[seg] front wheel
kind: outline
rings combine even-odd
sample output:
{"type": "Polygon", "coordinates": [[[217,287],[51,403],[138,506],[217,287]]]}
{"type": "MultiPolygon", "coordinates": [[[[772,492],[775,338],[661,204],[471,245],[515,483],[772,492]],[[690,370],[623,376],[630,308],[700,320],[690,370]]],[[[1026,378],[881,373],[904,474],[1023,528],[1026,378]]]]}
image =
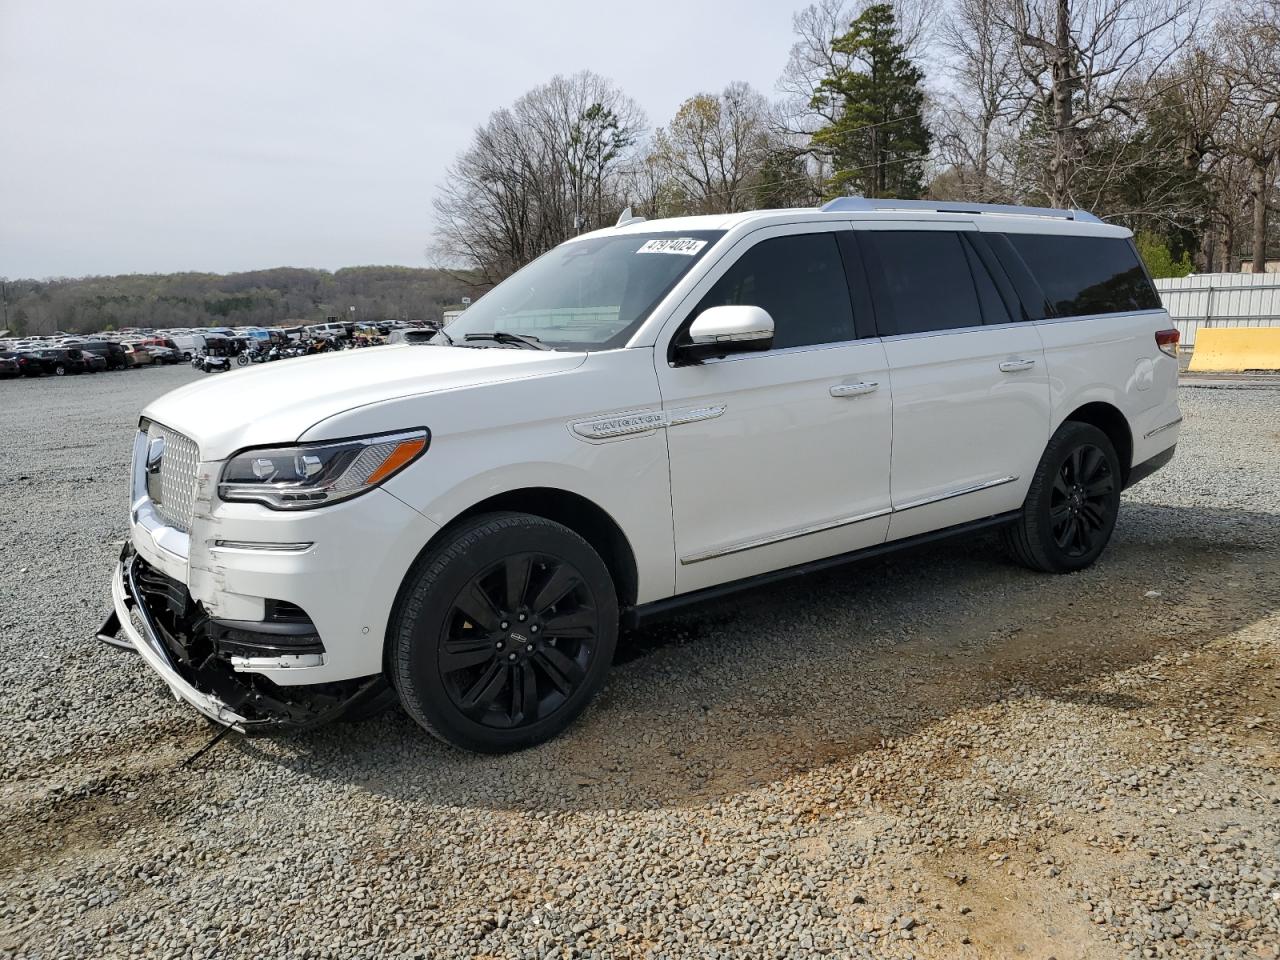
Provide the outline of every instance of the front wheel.
{"type": "Polygon", "coordinates": [[[1070,420],[1062,425],[1050,440],[1038,466],[1018,520],[1007,530],[1006,541],[1015,558],[1034,570],[1065,574],[1083,569],[1094,563],[1109,541],[1117,519],[1122,484],[1120,461],[1108,436],[1096,426],[1070,420]]]}
{"type": "Polygon", "coordinates": [[[389,672],[406,710],[426,731],[459,748],[492,753],[517,750],[543,742],[560,733],[581,713],[605,681],[618,637],[618,606],[614,585],[604,561],[586,541],[563,525],[528,514],[498,513],[476,517],[447,534],[443,542],[421,559],[407,578],[389,634],[389,672]]]}

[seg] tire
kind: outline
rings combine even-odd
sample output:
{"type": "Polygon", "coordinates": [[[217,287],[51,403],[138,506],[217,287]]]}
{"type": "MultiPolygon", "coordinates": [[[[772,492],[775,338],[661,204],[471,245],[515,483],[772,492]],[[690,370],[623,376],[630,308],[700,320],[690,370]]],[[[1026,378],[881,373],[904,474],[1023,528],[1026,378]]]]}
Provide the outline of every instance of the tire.
{"type": "Polygon", "coordinates": [[[55,376],[65,376],[67,372],[67,368],[62,364],[60,363],[55,365],[53,372],[55,376]]]}
{"type": "Polygon", "coordinates": [[[1086,422],[1066,421],[1051,438],[1037,468],[1019,517],[1005,532],[1006,545],[1016,560],[1034,570],[1051,573],[1069,573],[1087,568],[1095,562],[1109,542],[1118,514],[1122,483],[1121,466],[1113,445],[1104,432],[1086,422]]]}
{"type": "Polygon", "coordinates": [[[528,514],[496,513],[471,518],[445,534],[440,544],[422,557],[407,576],[388,633],[388,670],[405,710],[429,733],[458,748],[488,753],[515,751],[549,740],[570,725],[603,685],[618,639],[618,607],[614,584],[602,559],[585,540],[561,524],[528,514]]]}

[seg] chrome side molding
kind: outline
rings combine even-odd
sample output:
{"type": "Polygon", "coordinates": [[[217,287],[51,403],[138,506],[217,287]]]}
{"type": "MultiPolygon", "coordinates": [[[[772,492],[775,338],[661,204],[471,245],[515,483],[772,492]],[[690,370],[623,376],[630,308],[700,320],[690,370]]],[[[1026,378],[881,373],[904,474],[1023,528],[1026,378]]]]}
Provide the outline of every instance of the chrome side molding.
{"type": "Polygon", "coordinates": [[[1183,421],[1183,417],[1179,416],[1178,418],[1172,421],[1154,429],[1148,432],[1144,435],[1144,439],[1148,439],[1161,433],[1180,425],[1183,421]]]}

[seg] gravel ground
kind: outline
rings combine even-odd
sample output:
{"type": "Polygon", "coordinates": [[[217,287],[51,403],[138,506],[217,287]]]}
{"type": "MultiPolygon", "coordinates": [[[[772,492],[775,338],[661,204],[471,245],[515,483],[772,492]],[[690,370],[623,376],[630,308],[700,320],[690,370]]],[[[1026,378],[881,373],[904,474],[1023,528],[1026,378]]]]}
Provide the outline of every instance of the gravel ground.
{"type": "Polygon", "coordinates": [[[0,955],[7,957],[835,957],[1276,958],[1280,944],[1280,390],[1183,389],[1183,449],[1170,467],[1128,493],[1115,542],[1095,569],[1065,578],[1033,575],[1007,563],[993,544],[949,546],[845,569],[751,594],[629,637],[605,694],[565,738],[531,752],[498,758],[459,754],[425,736],[401,713],[281,739],[227,739],[188,767],[182,763],[211,738],[209,726],[170,696],[139,660],[89,640],[107,609],[107,577],[125,529],[126,464],[136,413],[147,400],[200,374],[173,368],[0,385],[0,874],[0,955]]]}

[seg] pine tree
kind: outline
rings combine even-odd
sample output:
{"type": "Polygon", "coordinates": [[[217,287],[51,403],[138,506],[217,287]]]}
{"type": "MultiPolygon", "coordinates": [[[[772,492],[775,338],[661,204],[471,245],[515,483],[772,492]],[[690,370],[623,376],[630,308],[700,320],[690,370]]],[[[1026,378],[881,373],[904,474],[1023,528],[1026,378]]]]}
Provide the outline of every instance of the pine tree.
{"type": "Polygon", "coordinates": [[[851,23],[849,31],[832,42],[833,52],[843,56],[844,63],[821,82],[812,107],[837,117],[813,135],[813,146],[830,157],[834,171],[827,185],[829,195],[857,192],[869,197],[917,198],[922,194],[924,166],[931,138],[922,116],[924,102],[923,73],[909,58],[900,40],[892,4],[873,4],[851,23]]]}

